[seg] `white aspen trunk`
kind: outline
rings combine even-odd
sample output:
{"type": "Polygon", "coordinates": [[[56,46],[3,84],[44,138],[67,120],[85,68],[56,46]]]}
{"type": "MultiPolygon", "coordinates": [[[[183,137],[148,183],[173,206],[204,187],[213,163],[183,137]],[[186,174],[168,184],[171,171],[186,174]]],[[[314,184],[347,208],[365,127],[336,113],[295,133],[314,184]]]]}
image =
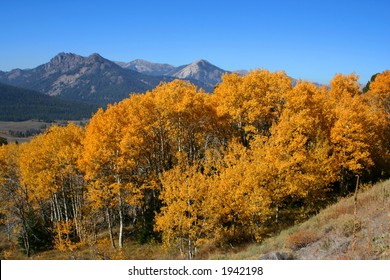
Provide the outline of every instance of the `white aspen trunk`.
{"type": "Polygon", "coordinates": [[[53,199],[51,199],[50,207],[51,209],[50,216],[50,220],[52,223],[55,219],[55,215],[54,206],[53,199]]]}
{"type": "Polygon", "coordinates": [[[119,191],[119,218],[120,222],[119,235],[119,248],[123,249],[123,221],[122,204],[122,199],[119,191]]]}
{"type": "Polygon", "coordinates": [[[161,172],[164,167],[165,153],[165,148],[164,141],[163,132],[164,131],[160,130],[160,155],[159,166],[157,172],[157,173],[161,172]]]}
{"type": "Polygon", "coordinates": [[[57,221],[61,221],[61,212],[59,206],[58,198],[57,194],[54,194],[55,205],[56,207],[55,206],[57,213],[57,221]]]}
{"type": "Polygon", "coordinates": [[[53,195],[52,200],[52,211],[53,221],[58,221],[57,210],[55,203],[55,199],[53,195]]]}
{"type": "Polygon", "coordinates": [[[181,133],[182,135],[181,128],[181,117],[179,117],[179,122],[178,120],[179,126],[178,130],[179,128],[178,141],[178,151],[181,152],[181,133]]]}
{"type": "Polygon", "coordinates": [[[115,246],[115,241],[114,243],[112,228],[111,224],[111,220],[109,211],[109,207],[107,205],[106,209],[106,213],[108,225],[109,233],[111,244],[113,248],[117,248],[115,246]]]}
{"type": "Polygon", "coordinates": [[[69,223],[68,214],[67,205],[66,201],[64,188],[63,185],[63,181],[61,178],[62,189],[62,193],[64,209],[65,219],[66,224],[67,228],[67,240],[69,240],[69,223]]]}
{"type": "Polygon", "coordinates": [[[73,218],[75,226],[77,236],[81,239],[79,240],[83,240],[83,238],[82,234],[78,220],[78,211],[77,209],[75,199],[73,194],[71,197],[71,203],[73,215],[73,218]]]}

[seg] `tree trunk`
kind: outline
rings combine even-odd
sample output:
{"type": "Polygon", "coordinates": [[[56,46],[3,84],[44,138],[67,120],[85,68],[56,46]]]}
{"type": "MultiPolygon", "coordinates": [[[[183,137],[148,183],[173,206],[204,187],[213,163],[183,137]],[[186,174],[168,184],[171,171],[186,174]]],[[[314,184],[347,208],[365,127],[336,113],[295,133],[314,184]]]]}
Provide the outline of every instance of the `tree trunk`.
{"type": "Polygon", "coordinates": [[[119,219],[120,223],[119,234],[119,248],[122,249],[123,247],[123,222],[122,203],[122,199],[119,191],[119,219]]]}
{"type": "Polygon", "coordinates": [[[189,236],[188,241],[188,256],[189,260],[192,260],[193,257],[192,246],[191,238],[189,236]]]}
{"type": "Polygon", "coordinates": [[[20,214],[22,225],[22,232],[23,242],[27,257],[30,257],[30,246],[28,230],[25,217],[24,215],[24,211],[20,209],[19,208],[20,214]]]}
{"type": "Polygon", "coordinates": [[[63,184],[63,179],[61,179],[62,189],[63,204],[65,217],[65,220],[67,228],[66,230],[67,240],[71,239],[70,238],[69,233],[69,221],[67,205],[66,197],[64,188],[63,184]]]}
{"type": "Polygon", "coordinates": [[[78,220],[79,216],[78,211],[77,209],[75,199],[73,194],[71,197],[71,203],[73,215],[74,225],[75,223],[76,234],[80,240],[83,240],[82,232],[81,231],[78,220]]]}
{"type": "Polygon", "coordinates": [[[352,248],[353,252],[355,250],[356,238],[357,227],[358,223],[357,218],[357,199],[359,183],[359,175],[357,175],[357,179],[355,191],[354,198],[354,222],[353,233],[352,244],[352,248]]]}
{"type": "Polygon", "coordinates": [[[115,243],[113,237],[113,233],[112,229],[110,213],[108,205],[106,208],[106,212],[108,227],[109,233],[111,244],[113,248],[117,248],[115,246],[115,243]]]}

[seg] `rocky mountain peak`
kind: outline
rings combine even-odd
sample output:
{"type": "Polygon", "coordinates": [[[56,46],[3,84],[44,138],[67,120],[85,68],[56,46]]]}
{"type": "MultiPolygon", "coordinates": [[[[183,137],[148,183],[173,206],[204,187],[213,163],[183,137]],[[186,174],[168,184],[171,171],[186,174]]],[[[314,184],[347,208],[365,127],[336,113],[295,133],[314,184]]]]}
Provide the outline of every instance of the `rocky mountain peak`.
{"type": "Polygon", "coordinates": [[[166,75],[169,75],[181,79],[191,79],[198,80],[202,82],[210,85],[210,88],[216,84],[221,82],[221,77],[223,73],[228,72],[224,70],[217,67],[206,60],[201,59],[195,61],[190,64],[181,66],[175,69],[166,75]]]}
{"type": "Polygon", "coordinates": [[[206,60],[202,59],[198,59],[200,60],[197,60],[191,63],[193,65],[202,65],[200,66],[212,65],[211,63],[206,60]]]}
{"type": "Polygon", "coordinates": [[[63,72],[67,71],[73,68],[82,62],[84,58],[81,56],[71,53],[67,53],[61,52],[54,57],[46,64],[45,65],[45,70],[48,71],[54,70],[56,71],[60,69],[62,73],[63,72]]]}
{"type": "Polygon", "coordinates": [[[87,61],[91,62],[95,62],[102,63],[107,61],[107,60],[97,53],[95,53],[91,54],[91,55],[87,57],[87,61]]]}

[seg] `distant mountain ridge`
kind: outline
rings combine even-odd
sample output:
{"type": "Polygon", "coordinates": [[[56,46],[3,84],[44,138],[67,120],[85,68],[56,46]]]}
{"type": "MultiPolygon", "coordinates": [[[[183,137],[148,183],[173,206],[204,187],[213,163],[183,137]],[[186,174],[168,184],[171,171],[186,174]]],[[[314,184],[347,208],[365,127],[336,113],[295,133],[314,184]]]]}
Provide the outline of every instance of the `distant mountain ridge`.
{"type": "Polygon", "coordinates": [[[177,79],[187,80],[208,92],[212,92],[215,85],[221,81],[222,74],[228,72],[219,68],[204,60],[199,60],[187,65],[177,67],[167,64],[154,63],[139,59],[127,63],[110,61],[96,53],[86,57],[71,53],[60,52],[48,62],[32,69],[15,69],[8,72],[0,72],[0,82],[6,84],[33,90],[48,95],[71,100],[79,100],[100,105],[117,102],[127,97],[131,93],[140,93],[154,88],[161,82],[167,82],[177,79]]]}
{"type": "Polygon", "coordinates": [[[159,77],[164,77],[172,79],[180,79],[189,81],[208,92],[212,92],[216,84],[221,83],[221,78],[224,73],[229,73],[231,72],[219,68],[205,60],[197,60],[192,63],[176,67],[169,64],[155,63],[141,59],[137,59],[130,62],[114,62],[123,68],[130,70],[136,71],[143,74],[159,77]]]}
{"type": "Polygon", "coordinates": [[[168,64],[154,63],[141,59],[137,59],[127,63],[123,62],[116,62],[117,64],[123,68],[131,70],[136,71],[143,74],[155,76],[163,76],[165,75],[176,68],[177,67],[168,64]]]}
{"type": "Polygon", "coordinates": [[[113,62],[102,57],[98,54],[93,54],[87,57],[82,56],[70,53],[59,53],[48,62],[35,68],[26,70],[16,69],[9,72],[0,72],[0,82],[37,91],[52,96],[58,96],[65,99],[80,100],[96,104],[104,105],[122,100],[127,97],[130,93],[135,92],[140,93],[155,87],[162,81],[171,81],[173,78],[148,76],[141,73],[123,68],[113,62]]]}
{"type": "Polygon", "coordinates": [[[209,88],[213,88],[217,84],[221,82],[221,78],[224,73],[228,73],[231,71],[227,71],[220,68],[203,59],[198,60],[188,64],[176,67],[168,64],[153,63],[145,60],[139,59],[126,63],[122,62],[115,62],[120,66],[124,68],[136,71],[144,74],[158,76],[167,76],[187,80],[194,80],[199,81],[205,84],[209,88]]]}

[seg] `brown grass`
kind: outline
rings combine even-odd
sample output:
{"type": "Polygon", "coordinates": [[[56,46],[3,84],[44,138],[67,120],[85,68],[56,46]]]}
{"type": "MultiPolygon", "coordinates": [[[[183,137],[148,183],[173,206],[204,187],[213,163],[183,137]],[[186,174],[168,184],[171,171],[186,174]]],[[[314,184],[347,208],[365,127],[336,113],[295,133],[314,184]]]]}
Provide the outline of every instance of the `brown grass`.
{"type": "Polygon", "coordinates": [[[295,251],[305,247],[319,239],[318,235],[316,232],[309,230],[305,229],[289,235],[288,235],[286,239],[286,243],[287,247],[295,251]]]}

